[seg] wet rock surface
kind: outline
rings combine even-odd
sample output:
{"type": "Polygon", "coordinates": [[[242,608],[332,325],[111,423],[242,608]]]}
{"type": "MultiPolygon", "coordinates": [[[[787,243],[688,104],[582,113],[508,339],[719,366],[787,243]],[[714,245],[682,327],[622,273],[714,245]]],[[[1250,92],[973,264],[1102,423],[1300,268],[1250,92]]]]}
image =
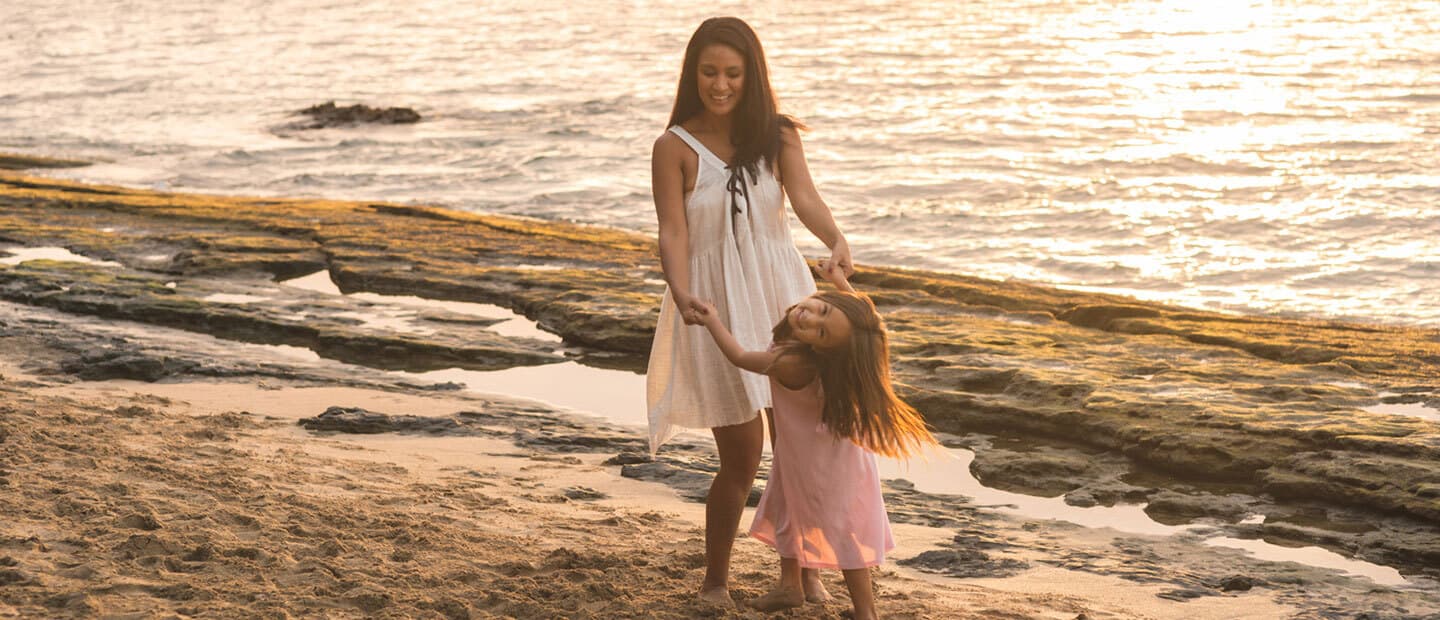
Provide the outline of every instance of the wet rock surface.
{"type": "Polygon", "coordinates": [[[462,426],[454,417],[425,417],[410,415],[396,416],[372,412],[359,407],[331,406],[319,415],[311,418],[305,418],[298,421],[299,425],[309,430],[364,434],[385,433],[455,434],[462,426]]]}
{"type": "Polygon", "coordinates": [[[394,107],[382,108],[359,104],[344,106],[337,106],[334,100],[297,111],[296,114],[305,116],[309,119],[290,124],[285,128],[302,130],[352,126],[359,124],[412,124],[421,121],[421,116],[412,109],[404,107],[394,107]]]}
{"type": "MultiPolygon", "coordinates": [[[[70,312],[183,328],[244,342],[301,346],[333,359],[387,369],[418,371],[454,367],[486,370],[563,361],[548,343],[500,336],[480,325],[457,324],[431,332],[378,330],[348,316],[350,303],[300,291],[283,290],[265,283],[181,279],[143,272],[117,273],[110,268],[73,262],[36,260],[0,271],[0,298],[70,312]]],[[[164,377],[169,371],[159,367],[143,371],[133,367],[146,361],[132,361],[130,372],[164,377]]],[[[96,359],[94,363],[115,366],[119,361],[96,359]]]]}
{"type": "Polygon", "coordinates": [[[52,169],[61,168],[72,168],[90,166],[91,162],[34,156],[28,156],[0,153],[0,170],[52,169]]]}
{"type": "Polygon", "coordinates": [[[985,577],[1003,577],[1015,574],[1028,568],[1028,564],[1018,560],[994,557],[989,553],[976,549],[960,548],[926,551],[914,557],[900,560],[899,564],[927,572],[962,578],[985,577]]]}
{"type": "MultiPolygon", "coordinates": [[[[987,484],[1048,495],[1063,494],[1073,506],[1145,500],[1158,488],[1115,473],[1112,459],[1189,484],[1224,484],[1222,492],[1194,489],[1191,507],[1171,510],[1179,518],[1228,522],[1247,512],[1280,515],[1297,503],[1364,512],[1377,527],[1362,533],[1266,520],[1257,535],[1293,537],[1341,550],[1383,549],[1383,557],[1426,561],[1406,568],[1420,572],[1436,565],[1434,529],[1440,518],[1440,425],[1429,419],[1365,411],[1383,401],[1425,404],[1440,398],[1440,331],[1207,313],[1124,298],[954,275],[862,266],[855,285],[873,296],[891,328],[897,378],[903,394],[942,432],[1064,441],[1090,460],[1054,450],[1020,457],[977,449],[976,471],[987,484]]],[[[509,338],[487,340],[467,334],[461,342],[346,323],[339,307],[313,311],[313,300],[229,304],[203,300],[215,294],[266,296],[270,281],[324,268],[341,290],[495,304],[521,313],[573,346],[632,365],[648,348],[662,286],[652,239],[626,232],[389,204],[219,198],[89,186],[0,173],[0,243],[62,247],[124,268],[33,262],[0,270],[0,298],[75,313],[179,326],[232,339],[294,344],[340,359],[372,364],[478,365],[533,364],[559,358],[543,347],[509,338]]],[[[525,441],[545,450],[634,450],[638,440],[612,437],[584,446],[541,428],[530,428],[525,441]]],[[[149,362],[121,366],[142,377],[149,362]]]]}

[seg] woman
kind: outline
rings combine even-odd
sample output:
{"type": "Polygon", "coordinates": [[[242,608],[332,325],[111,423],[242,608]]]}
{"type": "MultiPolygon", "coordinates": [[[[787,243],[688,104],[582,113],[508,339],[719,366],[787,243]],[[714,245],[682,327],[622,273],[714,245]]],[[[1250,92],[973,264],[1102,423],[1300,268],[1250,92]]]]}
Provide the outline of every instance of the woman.
{"type": "MultiPolygon", "coordinates": [[[[705,302],[711,302],[744,348],[763,351],[786,308],[816,291],[813,278],[791,239],[784,207],[786,194],[800,222],[831,250],[830,262],[853,274],[849,246],[810,178],[799,135],[800,123],[778,113],[761,44],[750,26],[735,17],[720,17],[703,21],[689,40],[668,129],[655,143],[652,158],[652,189],[658,217],[661,264],[669,287],[662,304],[648,368],[647,389],[652,453],[683,427],[712,429],[721,464],[706,501],[706,575],[698,593],[702,599],[727,606],[732,604],[728,591],[729,562],[735,534],[761,458],[764,430],[757,413],[771,406],[766,376],[737,370],[725,357],[699,326],[705,302]]],[[[820,601],[828,597],[813,570],[805,577],[806,595],[820,601]]]]}

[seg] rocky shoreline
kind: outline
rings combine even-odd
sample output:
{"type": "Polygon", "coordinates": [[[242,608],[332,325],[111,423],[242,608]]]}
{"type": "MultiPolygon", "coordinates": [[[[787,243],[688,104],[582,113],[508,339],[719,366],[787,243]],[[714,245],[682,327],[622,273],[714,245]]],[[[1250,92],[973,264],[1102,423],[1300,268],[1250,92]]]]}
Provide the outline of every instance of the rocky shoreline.
{"type": "MultiPolygon", "coordinates": [[[[270,347],[244,345],[180,329],[82,315],[0,301],[0,430],[0,507],[13,518],[0,528],[0,617],[179,613],[236,618],[318,614],[345,617],[775,617],[696,606],[687,593],[699,576],[699,506],[717,461],[707,442],[682,437],[652,460],[640,433],[531,402],[459,392],[448,386],[405,382],[392,373],[323,360],[297,361],[270,347]],[[152,362],[176,369],[157,382],[78,377],[99,351],[128,362],[112,368],[116,377],[152,362]],[[634,498],[624,485],[656,482],[673,488],[678,499],[634,498]],[[673,514],[680,499],[695,507],[688,519],[673,514]],[[406,458],[396,443],[424,456],[406,458]]],[[[897,618],[1357,618],[1405,620],[1440,614],[1440,587],[1421,578],[1399,587],[1303,564],[1258,560],[1239,550],[1207,545],[1202,532],[1159,537],[1083,527],[1057,520],[1017,518],[964,497],[923,493],[902,479],[885,483],[886,504],[902,546],[880,578],[882,608],[897,618]],[[930,583],[915,574],[944,576],[930,583]]],[[[737,548],[737,596],[757,596],[771,577],[773,559],[765,546],[743,537],[737,548]]],[[[843,601],[778,616],[790,618],[842,618],[843,601]]]]}
{"type": "MultiPolygon", "coordinates": [[[[907,396],[952,443],[976,451],[972,470],[987,486],[1064,499],[1075,506],[1146,502],[1149,514],[1163,522],[1205,522],[1239,537],[1291,544],[1317,544],[1421,577],[1440,574],[1440,421],[1365,410],[1383,404],[1440,405],[1440,331],[1208,313],[1119,297],[935,273],[862,266],[855,283],[877,301],[894,334],[897,376],[907,396]]],[[[329,359],[381,369],[421,370],[450,367],[485,370],[572,360],[607,368],[641,369],[662,288],[653,240],[628,232],[391,204],[232,198],[147,192],[0,173],[0,244],[63,248],[108,265],[36,260],[0,269],[0,298],[11,303],[209,334],[234,341],[302,347],[329,359]],[[346,317],[346,302],[276,288],[275,282],[322,271],[345,293],[365,292],[492,304],[521,313],[565,343],[496,335],[485,321],[441,314],[424,317],[440,330],[382,330],[346,317]]],[[[205,356],[80,348],[53,360],[56,371],[90,379],[266,376],[263,365],[236,371],[205,356]]],[[[593,440],[635,478],[663,480],[684,489],[705,478],[705,459],[681,446],[673,458],[650,462],[635,439],[593,440]]],[[[955,519],[932,507],[915,519],[955,519]]],[[[904,507],[904,488],[889,497],[892,507],[904,507]]],[[[955,565],[954,555],[930,558],[936,566],[955,565]]]]}

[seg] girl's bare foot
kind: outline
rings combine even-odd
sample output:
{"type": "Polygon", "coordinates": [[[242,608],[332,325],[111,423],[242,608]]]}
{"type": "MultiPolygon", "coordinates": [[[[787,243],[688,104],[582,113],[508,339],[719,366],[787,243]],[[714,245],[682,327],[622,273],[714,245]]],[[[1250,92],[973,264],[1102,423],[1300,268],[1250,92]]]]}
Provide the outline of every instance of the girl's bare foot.
{"type": "Polygon", "coordinates": [[[734,602],[731,598],[727,587],[723,586],[716,587],[704,587],[697,593],[697,598],[702,601],[728,609],[732,609],[735,607],[734,602]]]}
{"type": "Polygon", "coordinates": [[[777,588],[759,597],[748,601],[749,606],[763,612],[775,612],[800,607],[806,602],[805,592],[782,588],[777,588]]]}
{"type": "Polygon", "coordinates": [[[833,598],[825,587],[817,572],[806,575],[803,581],[803,587],[804,597],[807,602],[814,603],[823,603],[833,600],[833,598]]]}

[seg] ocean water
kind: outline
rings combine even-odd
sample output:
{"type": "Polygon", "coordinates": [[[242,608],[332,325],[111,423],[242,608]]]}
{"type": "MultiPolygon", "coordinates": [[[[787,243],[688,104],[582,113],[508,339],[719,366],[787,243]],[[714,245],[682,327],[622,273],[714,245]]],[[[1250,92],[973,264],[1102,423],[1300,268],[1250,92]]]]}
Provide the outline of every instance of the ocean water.
{"type": "MultiPolygon", "coordinates": [[[[862,263],[882,263],[1115,292],[1209,309],[1440,326],[1440,2],[1333,0],[1294,2],[1150,0],[1144,2],[799,0],[782,3],[299,0],[5,0],[0,18],[0,150],[99,160],[95,167],[45,173],[88,181],[196,192],[389,200],[654,230],[647,157],[668,116],[685,41],[703,17],[730,13],[750,20],[765,43],[782,109],[812,125],[805,141],[812,173],[862,263]],[[418,125],[297,131],[284,129],[295,110],[325,101],[413,107],[426,118],[418,125]]],[[[821,247],[808,239],[801,250],[818,257],[821,247]]]]}

